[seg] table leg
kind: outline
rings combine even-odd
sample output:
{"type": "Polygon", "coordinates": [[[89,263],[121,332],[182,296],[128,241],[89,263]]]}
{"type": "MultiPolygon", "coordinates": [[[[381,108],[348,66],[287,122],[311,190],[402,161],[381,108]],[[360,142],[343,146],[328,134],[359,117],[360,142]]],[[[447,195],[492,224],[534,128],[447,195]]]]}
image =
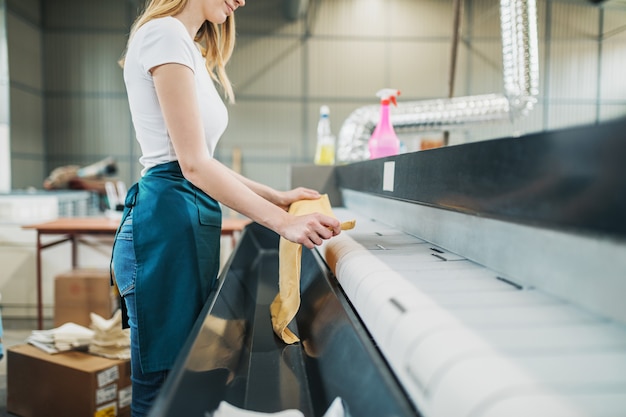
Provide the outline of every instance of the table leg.
{"type": "Polygon", "coordinates": [[[77,248],[76,235],[72,234],[71,235],[71,247],[72,253],[71,257],[72,263],[72,269],[76,268],[78,262],[77,261],[77,248]]]}
{"type": "Polygon", "coordinates": [[[37,278],[37,329],[42,330],[43,328],[43,308],[42,285],[42,265],[41,254],[42,248],[41,239],[41,235],[38,231],[37,236],[36,272],[37,278]]]}

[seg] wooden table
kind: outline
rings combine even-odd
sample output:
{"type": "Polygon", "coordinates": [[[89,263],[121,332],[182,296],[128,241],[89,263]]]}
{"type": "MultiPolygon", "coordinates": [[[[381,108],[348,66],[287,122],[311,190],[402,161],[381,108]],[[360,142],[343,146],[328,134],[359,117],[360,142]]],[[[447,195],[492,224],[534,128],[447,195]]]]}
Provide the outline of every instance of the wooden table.
{"type": "MultiPolygon", "coordinates": [[[[37,323],[38,329],[43,329],[43,307],[42,284],[42,267],[41,254],[42,250],[66,242],[71,242],[72,248],[71,256],[72,268],[77,267],[77,242],[83,241],[79,238],[84,235],[107,236],[113,237],[119,225],[119,220],[115,220],[105,217],[85,217],[83,218],[60,218],[55,220],[42,223],[22,226],[25,229],[35,229],[37,232],[37,249],[36,253],[37,261],[36,271],[37,285],[37,323]],[[61,235],[58,239],[45,242],[42,241],[42,235],[61,235]]],[[[222,236],[231,236],[234,245],[236,242],[236,233],[242,230],[250,221],[249,219],[233,218],[223,218],[222,225],[222,236]]]]}

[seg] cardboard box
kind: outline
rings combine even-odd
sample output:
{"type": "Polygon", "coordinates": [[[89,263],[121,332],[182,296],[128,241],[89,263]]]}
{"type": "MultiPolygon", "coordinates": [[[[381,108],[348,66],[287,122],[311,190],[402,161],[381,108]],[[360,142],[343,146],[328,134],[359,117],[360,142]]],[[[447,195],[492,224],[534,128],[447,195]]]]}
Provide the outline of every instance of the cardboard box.
{"type": "Polygon", "coordinates": [[[93,312],[108,320],[119,306],[118,298],[115,289],[111,284],[109,269],[75,269],[55,276],[54,307],[54,327],[58,327],[68,322],[72,322],[87,327],[91,324],[90,313],[93,312]]]}
{"type": "Polygon", "coordinates": [[[73,351],[50,355],[30,345],[19,345],[7,348],[7,412],[23,417],[110,417],[115,416],[130,417],[131,384],[130,377],[130,360],[114,360],[96,356],[83,352],[73,351]]]}

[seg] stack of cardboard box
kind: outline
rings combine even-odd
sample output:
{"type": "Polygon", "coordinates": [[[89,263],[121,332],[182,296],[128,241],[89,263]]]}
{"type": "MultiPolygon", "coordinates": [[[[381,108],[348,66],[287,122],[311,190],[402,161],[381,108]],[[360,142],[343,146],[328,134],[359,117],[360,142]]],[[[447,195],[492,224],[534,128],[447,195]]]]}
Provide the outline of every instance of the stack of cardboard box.
{"type": "MultiPolygon", "coordinates": [[[[80,351],[71,351],[54,354],[47,353],[31,345],[26,344],[11,347],[7,351],[7,412],[24,417],[54,417],[81,416],[110,417],[114,416],[129,417],[131,392],[130,369],[130,360],[109,359],[80,351]]],[[[77,269],[58,275],[55,280],[54,328],[69,322],[89,327],[91,320],[90,313],[93,312],[106,319],[110,318],[119,307],[118,296],[110,281],[109,271],[100,269],[77,269]]]]}
{"type": "Polygon", "coordinates": [[[110,274],[108,269],[75,269],[56,276],[54,285],[55,289],[54,298],[54,327],[58,327],[63,324],[71,322],[88,327],[91,320],[89,313],[93,312],[106,319],[110,318],[119,306],[118,297],[115,287],[111,286],[110,274]]]}
{"type": "Polygon", "coordinates": [[[7,411],[22,417],[54,417],[81,416],[110,417],[115,416],[130,417],[131,382],[130,377],[130,361],[107,359],[84,352],[72,351],[56,354],[48,354],[30,345],[18,345],[7,349],[7,411]]]}

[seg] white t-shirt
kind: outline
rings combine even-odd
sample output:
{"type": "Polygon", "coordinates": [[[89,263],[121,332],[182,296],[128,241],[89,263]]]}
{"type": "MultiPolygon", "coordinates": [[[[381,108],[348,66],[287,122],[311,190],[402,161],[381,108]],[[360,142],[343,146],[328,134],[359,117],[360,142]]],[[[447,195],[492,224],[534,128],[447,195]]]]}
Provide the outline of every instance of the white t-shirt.
{"type": "Polygon", "coordinates": [[[191,38],[182,22],[172,16],[151,20],[139,28],[132,38],[125,57],[124,76],[133,124],[142,152],[139,162],[144,166],[142,175],[150,168],[156,165],[177,160],[176,156],[159,104],[150,70],[159,65],[167,63],[176,63],[184,65],[192,69],[195,77],[198,101],[206,142],[211,156],[228,123],[228,115],[227,110],[205,66],[205,61],[197,46],[191,38]]]}

